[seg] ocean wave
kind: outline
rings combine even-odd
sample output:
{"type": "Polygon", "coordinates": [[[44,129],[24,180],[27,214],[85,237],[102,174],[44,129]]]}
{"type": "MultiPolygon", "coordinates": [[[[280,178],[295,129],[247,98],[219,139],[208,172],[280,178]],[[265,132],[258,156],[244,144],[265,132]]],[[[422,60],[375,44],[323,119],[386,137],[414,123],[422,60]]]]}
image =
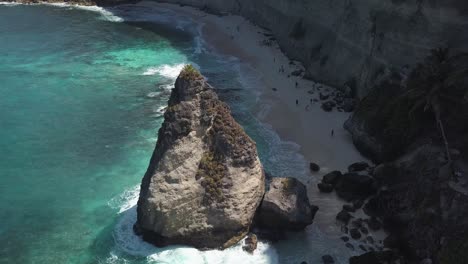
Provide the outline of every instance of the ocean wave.
{"type": "Polygon", "coordinates": [[[109,206],[114,209],[119,209],[119,213],[121,213],[128,210],[134,206],[138,201],[139,195],[140,186],[138,185],[126,190],[121,194],[111,199],[108,203],[109,206]]]}
{"type": "Polygon", "coordinates": [[[239,263],[252,264],[274,264],[278,263],[278,256],[276,251],[269,243],[259,242],[258,247],[254,254],[250,254],[242,250],[243,241],[237,245],[224,250],[218,250],[200,251],[194,248],[185,246],[173,246],[162,248],[158,248],[145,242],[133,232],[133,226],[137,218],[136,205],[139,192],[139,186],[128,189],[123,194],[108,202],[114,206],[118,206],[121,217],[114,229],[113,236],[115,243],[117,252],[113,251],[107,259],[106,263],[124,263],[125,261],[120,255],[129,255],[141,257],[146,257],[148,263],[194,264],[235,264],[239,263]]]}
{"type": "Polygon", "coordinates": [[[11,2],[0,2],[0,6],[3,6],[1,5],[6,6],[15,6],[20,5],[19,3],[11,2]]]}
{"type": "Polygon", "coordinates": [[[185,63],[181,63],[181,64],[168,65],[168,64],[157,67],[152,67],[147,69],[142,75],[155,75],[157,74],[164,77],[171,79],[176,79],[178,76],[180,72],[186,64],[185,63]]]}
{"type": "Polygon", "coordinates": [[[48,3],[44,2],[40,3],[35,3],[29,4],[6,2],[0,2],[0,5],[8,6],[25,5],[45,5],[58,7],[65,8],[73,8],[78,9],[85,10],[98,13],[101,14],[101,19],[108,21],[115,22],[122,22],[125,20],[124,19],[116,15],[111,11],[107,9],[101,7],[95,6],[85,6],[66,3],[65,2],[59,3],[48,3]]]}
{"type": "Polygon", "coordinates": [[[75,5],[74,7],[78,9],[86,10],[99,13],[101,14],[101,19],[112,22],[123,22],[124,20],[123,18],[116,15],[111,11],[107,9],[101,8],[103,7],[93,6],[81,6],[75,5]]]}

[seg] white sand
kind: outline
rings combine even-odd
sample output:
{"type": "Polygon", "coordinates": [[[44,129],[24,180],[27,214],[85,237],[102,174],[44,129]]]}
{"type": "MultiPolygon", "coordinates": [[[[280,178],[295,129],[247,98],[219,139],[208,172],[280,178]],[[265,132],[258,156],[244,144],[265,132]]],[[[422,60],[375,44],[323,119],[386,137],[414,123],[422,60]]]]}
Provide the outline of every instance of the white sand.
{"type": "MultiPolygon", "coordinates": [[[[306,183],[311,203],[321,207],[314,220],[314,224],[319,226],[321,231],[333,236],[343,236],[335,220],[336,215],[342,208],[343,202],[338,199],[335,194],[321,194],[318,190],[316,185],[321,179],[322,175],[333,170],[346,171],[348,165],[355,162],[367,160],[361,156],[352,143],[351,137],[343,128],[343,123],[351,114],[336,111],[330,112],[325,112],[320,108],[321,102],[310,103],[310,98],[318,98],[318,91],[312,95],[307,92],[319,85],[311,81],[292,76],[288,78],[288,74],[302,66],[289,65],[289,60],[280,50],[276,42],[270,46],[260,45],[262,41],[268,39],[263,33],[268,33],[239,16],[218,16],[207,14],[197,9],[170,4],[160,4],[152,2],[151,4],[191,17],[195,21],[203,25],[202,30],[203,38],[209,46],[219,53],[239,58],[241,62],[249,64],[261,76],[260,97],[258,108],[258,116],[261,121],[270,124],[275,131],[279,134],[282,140],[295,142],[301,147],[300,152],[309,161],[318,163],[322,170],[318,173],[310,173],[310,179],[306,183]],[[285,69],[284,74],[278,71],[282,65],[285,69]],[[330,136],[333,128],[334,136],[330,136]],[[294,86],[298,82],[298,89],[294,86]],[[296,99],[300,101],[296,106],[296,99]],[[276,87],[277,91],[271,89],[276,87]]],[[[323,91],[334,89],[324,85],[320,85],[323,91]]]]}

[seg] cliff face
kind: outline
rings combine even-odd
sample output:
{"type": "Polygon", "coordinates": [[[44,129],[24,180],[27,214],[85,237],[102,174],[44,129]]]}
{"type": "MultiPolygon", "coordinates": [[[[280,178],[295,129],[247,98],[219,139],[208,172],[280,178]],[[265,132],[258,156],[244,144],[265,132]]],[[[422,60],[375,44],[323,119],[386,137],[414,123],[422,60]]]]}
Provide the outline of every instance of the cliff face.
{"type": "MultiPolygon", "coordinates": [[[[372,173],[379,187],[378,193],[365,204],[364,211],[370,216],[380,218],[390,235],[385,241],[385,246],[396,250],[413,263],[430,263],[451,264],[466,263],[468,243],[468,222],[464,220],[468,217],[468,137],[468,69],[468,54],[459,54],[451,56],[446,50],[438,50],[414,68],[408,76],[402,78],[397,76],[383,82],[368,94],[358,105],[352,117],[345,123],[345,127],[352,135],[357,148],[376,162],[381,164],[373,169],[372,173]]],[[[364,261],[368,256],[362,256],[362,262],[351,263],[378,263],[364,261]]]]}
{"type": "Polygon", "coordinates": [[[282,49],[292,58],[303,62],[307,70],[307,77],[338,87],[346,85],[357,88],[357,96],[363,96],[380,79],[391,72],[393,68],[398,69],[403,66],[415,64],[428,55],[430,50],[442,46],[447,46],[454,50],[468,51],[468,2],[463,0],[391,0],[387,1],[375,0],[360,0],[356,1],[346,0],[260,0],[256,1],[246,0],[164,0],[160,2],[176,3],[198,7],[214,12],[226,12],[241,15],[263,27],[270,29],[277,39],[282,49]]]}
{"type": "Polygon", "coordinates": [[[232,117],[228,106],[219,100],[214,91],[197,71],[190,67],[183,70],[176,82],[175,88],[172,92],[165,115],[165,120],[159,132],[158,141],[147,171],[142,181],[138,209],[138,218],[135,226],[136,232],[142,234],[144,239],[159,246],[165,246],[171,244],[184,244],[204,249],[209,248],[225,248],[236,243],[247,234],[255,212],[265,192],[265,178],[262,166],[258,158],[255,144],[232,117]]]}

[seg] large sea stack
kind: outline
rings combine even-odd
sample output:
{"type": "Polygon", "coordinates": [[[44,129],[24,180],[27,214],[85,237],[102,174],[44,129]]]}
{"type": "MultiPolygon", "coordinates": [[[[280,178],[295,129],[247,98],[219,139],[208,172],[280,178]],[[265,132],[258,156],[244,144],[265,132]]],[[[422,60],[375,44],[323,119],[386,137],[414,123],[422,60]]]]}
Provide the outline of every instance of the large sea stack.
{"type": "Polygon", "coordinates": [[[219,100],[215,92],[197,70],[190,66],[186,66],[179,76],[172,92],[164,118],[164,122],[159,132],[157,144],[146,173],[142,181],[137,211],[138,215],[135,231],[142,235],[143,239],[158,246],[166,246],[172,244],[181,244],[193,246],[200,249],[226,248],[240,241],[248,232],[256,210],[260,203],[265,190],[265,178],[262,166],[257,155],[256,145],[233,118],[227,105],[219,100]]]}

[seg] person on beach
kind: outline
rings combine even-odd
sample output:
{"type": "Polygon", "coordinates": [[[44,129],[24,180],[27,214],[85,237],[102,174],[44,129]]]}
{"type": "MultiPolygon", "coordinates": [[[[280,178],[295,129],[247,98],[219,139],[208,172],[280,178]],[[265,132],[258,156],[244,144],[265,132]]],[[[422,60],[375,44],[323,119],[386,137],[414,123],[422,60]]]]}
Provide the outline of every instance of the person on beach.
{"type": "Polygon", "coordinates": [[[332,128],[331,133],[332,138],[334,135],[334,130],[332,128]]]}
{"type": "Polygon", "coordinates": [[[299,101],[298,103],[298,99],[296,99],[296,105],[298,105],[299,101]]]}
{"type": "Polygon", "coordinates": [[[295,85],[297,89],[298,86],[298,82],[296,80],[295,85]]]}

